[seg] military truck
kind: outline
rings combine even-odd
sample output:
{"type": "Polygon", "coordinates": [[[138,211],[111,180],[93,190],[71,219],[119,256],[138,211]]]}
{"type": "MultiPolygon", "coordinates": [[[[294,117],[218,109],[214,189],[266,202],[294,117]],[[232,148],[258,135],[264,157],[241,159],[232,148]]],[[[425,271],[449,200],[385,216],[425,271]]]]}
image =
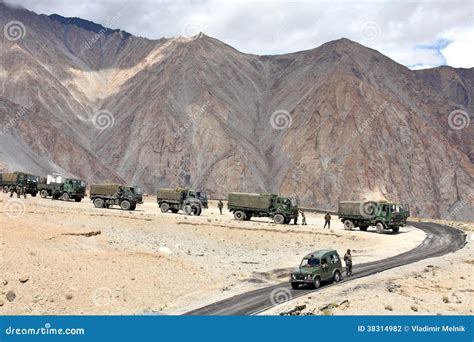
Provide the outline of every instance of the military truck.
{"type": "Polygon", "coordinates": [[[116,204],[123,210],[135,210],[137,205],[143,203],[143,196],[140,188],[136,186],[129,186],[117,184],[108,184],[106,185],[92,184],[90,188],[90,198],[96,208],[109,208],[116,204]]]}
{"type": "Polygon", "coordinates": [[[290,282],[293,289],[298,289],[302,285],[309,285],[315,288],[319,288],[324,281],[330,281],[339,282],[342,278],[342,264],[338,252],[335,250],[319,250],[304,256],[298,268],[294,269],[290,276],[290,282]]]}
{"type": "Polygon", "coordinates": [[[233,213],[235,219],[240,221],[249,220],[253,217],[268,217],[273,219],[276,224],[287,224],[292,220],[298,217],[298,205],[295,199],[280,196],[276,194],[268,193],[230,193],[228,197],[228,210],[233,213]]]}
{"type": "Polygon", "coordinates": [[[37,196],[38,191],[37,187],[38,177],[34,175],[26,173],[20,172],[15,172],[13,173],[4,173],[0,175],[0,189],[2,189],[4,193],[10,192],[12,188],[17,186],[21,187],[26,186],[26,193],[31,195],[33,197],[37,196]]]}
{"type": "Polygon", "coordinates": [[[54,199],[60,199],[64,201],[68,201],[72,199],[77,202],[81,202],[81,200],[85,197],[86,187],[86,182],[82,180],[69,178],[65,178],[63,182],[62,174],[54,173],[52,175],[48,175],[44,182],[38,182],[38,190],[42,198],[46,198],[51,197],[54,199]]]}
{"type": "Polygon", "coordinates": [[[351,230],[357,226],[362,231],[366,231],[369,226],[375,226],[378,233],[382,233],[386,230],[391,230],[395,233],[398,233],[400,227],[405,225],[409,216],[409,209],[408,205],[404,205],[382,201],[368,201],[364,202],[358,201],[341,201],[339,204],[338,215],[344,225],[344,229],[351,230]]]}
{"type": "Polygon", "coordinates": [[[180,209],[187,215],[193,215],[197,216],[201,215],[203,208],[208,208],[208,202],[206,193],[202,191],[197,191],[189,189],[175,188],[177,189],[161,188],[157,192],[157,203],[163,213],[166,213],[170,211],[173,213],[178,213],[180,209]]]}

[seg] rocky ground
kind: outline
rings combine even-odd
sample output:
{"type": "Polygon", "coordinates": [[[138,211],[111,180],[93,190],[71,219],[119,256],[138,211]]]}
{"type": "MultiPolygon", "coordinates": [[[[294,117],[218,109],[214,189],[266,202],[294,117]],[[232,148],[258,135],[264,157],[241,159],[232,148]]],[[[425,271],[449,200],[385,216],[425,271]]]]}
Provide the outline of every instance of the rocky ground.
{"type": "Polygon", "coordinates": [[[81,203],[68,203],[37,198],[10,200],[6,194],[0,194],[1,271],[0,286],[0,314],[140,314],[145,313],[178,314],[242,292],[287,280],[289,269],[299,263],[302,256],[313,250],[324,248],[335,248],[341,253],[348,248],[354,249],[354,262],[359,263],[391,256],[413,248],[423,240],[424,233],[410,227],[405,227],[399,235],[344,231],[340,222],[334,216],[332,229],[322,230],[322,215],[307,213],[308,226],[279,226],[264,218],[238,223],[226,209],[221,217],[214,204],[199,217],[189,217],[179,214],[161,214],[153,198],[146,199],[146,203],[133,212],[125,212],[115,209],[97,209],[86,199],[81,203]]]}

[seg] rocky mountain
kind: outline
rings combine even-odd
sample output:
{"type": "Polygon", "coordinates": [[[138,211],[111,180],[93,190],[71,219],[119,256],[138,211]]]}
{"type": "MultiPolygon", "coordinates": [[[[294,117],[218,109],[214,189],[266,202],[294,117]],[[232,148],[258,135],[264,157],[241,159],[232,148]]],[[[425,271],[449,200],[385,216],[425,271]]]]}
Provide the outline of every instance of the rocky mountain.
{"type": "Polygon", "coordinates": [[[225,197],[229,191],[274,191],[298,197],[303,205],[335,209],[339,200],[381,198],[409,203],[413,213],[422,216],[473,220],[473,125],[469,125],[473,110],[474,70],[445,67],[416,71],[410,70],[376,51],[346,39],[333,41],[311,50],[276,56],[259,56],[242,53],[217,40],[202,34],[195,37],[150,40],[79,19],[40,15],[21,9],[12,9],[0,3],[0,70],[0,161],[10,169],[42,174],[58,171],[95,181],[122,181],[143,186],[149,193],[162,186],[189,186],[204,189],[213,197],[225,197]]]}

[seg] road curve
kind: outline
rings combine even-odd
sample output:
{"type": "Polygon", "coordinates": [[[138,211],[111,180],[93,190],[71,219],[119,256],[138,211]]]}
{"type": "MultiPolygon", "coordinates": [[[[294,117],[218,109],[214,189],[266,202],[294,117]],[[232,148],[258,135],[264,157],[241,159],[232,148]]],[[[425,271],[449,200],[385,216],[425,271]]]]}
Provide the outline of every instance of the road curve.
{"type": "MultiPolygon", "coordinates": [[[[458,250],[464,247],[466,243],[466,234],[460,230],[447,226],[433,223],[409,222],[409,224],[425,232],[427,236],[421,244],[415,248],[407,252],[389,258],[354,266],[353,270],[354,274],[351,278],[345,278],[340,283],[345,282],[375,274],[392,268],[405,265],[429,258],[441,256],[458,250]]],[[[273,306],[271,298],[273,291],[274,297],[277,290],[282,295],[278,298],[294,298],[305,295],[311,292],[323,290],[337,284],[330,284],[323,286],[318,290],[312,289],[307,290],[303,289],[293,290],[288,282],[279,284],[244,293],[209,305],[186,313],[185,315],[253,315],[261,312],[273,306]]]]}

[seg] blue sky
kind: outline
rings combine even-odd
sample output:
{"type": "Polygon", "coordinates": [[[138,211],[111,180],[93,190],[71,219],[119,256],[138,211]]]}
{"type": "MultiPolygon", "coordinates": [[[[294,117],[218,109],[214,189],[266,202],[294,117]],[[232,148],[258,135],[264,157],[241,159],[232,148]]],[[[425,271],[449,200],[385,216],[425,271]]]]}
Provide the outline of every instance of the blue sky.
{"type": "Polygon", "coordinates": [[[443,1],[408,0],[388,1],[357,1],[351,0],[329,1],[300,0],[294,1],[200,0],[156,0],[120,1],[62,0],[6,0],[6,2],[20,5],[38,13],[80,17],[115,28],[123,29],[135,35],[156,39],[164,37],[191,36],[201,31],[225,42],[243,52],[259,54],[279,54],[314,48],[328,41],[345,37],[377,50],[409,68],[419,69],[442,65],[470,68],[474,66],[474,1],[465,0],[443,1]]]}

